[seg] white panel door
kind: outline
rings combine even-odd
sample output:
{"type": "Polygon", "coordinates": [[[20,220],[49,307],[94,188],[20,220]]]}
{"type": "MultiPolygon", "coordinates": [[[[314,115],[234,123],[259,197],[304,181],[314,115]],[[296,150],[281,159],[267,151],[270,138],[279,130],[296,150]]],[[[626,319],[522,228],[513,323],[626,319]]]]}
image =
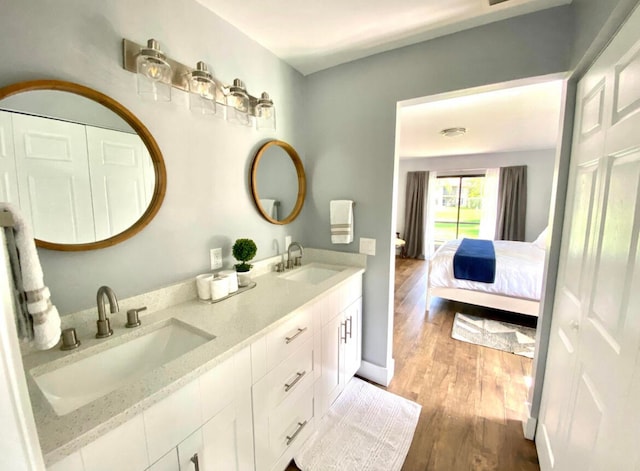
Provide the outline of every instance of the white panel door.
{"type": "Polygon", "coordinates": [[[568,201],[573,201],[573,206],[567,208],[568,221],[565,225],[552,330],[537,442],[542,469],[575,470],[634,469],[632,463],[638,463],[637,436],[640,410],[633,395],[639,371],[638,354],[640,350],[640,271],[638,250],[640,222],[640,75],[640,9],[632,17],[579,84],[577,114],[572,161],[571,184],[568,201]],[[629,401],[637,404],[629,408],[629,401]]]}
{"type": "Polygon", "coordinates": [[[86,138],[83,125],[32,116],[13,114],[13,131],[20,200],[23,215],[32,226],[36,238],[63,243],[83,243],[95,241],[91,192],[89,183],[86,138]]]}
{"type": "Polygon", "coordinates": [[[15,161],[15,157],[11,113],[4,111],[0,111],[0,201],[12,203],[19,206],[19,199],[15,161]]]}
{"type": "Polygon", "coordinates": [[[130,227],[142,216],[150,199],[148,188],[153,188],[153,182],[148,182],[149,165],[150,160],[143,142],[137,135],[88,126],[86,127],[91,181],[93,196],[94,212],[96,216],[96,236],[99,241],[118,234],[130,227]]]}

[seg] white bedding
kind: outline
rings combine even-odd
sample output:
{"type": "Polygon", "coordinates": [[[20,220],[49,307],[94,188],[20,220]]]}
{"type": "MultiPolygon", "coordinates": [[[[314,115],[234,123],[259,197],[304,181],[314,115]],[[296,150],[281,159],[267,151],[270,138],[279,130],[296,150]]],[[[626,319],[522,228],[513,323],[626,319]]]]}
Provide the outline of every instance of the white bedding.
{"type": "Polygon", "coordinates": [[[541,296],[545,251],[531,243],[525,242],[503,241],[493,241],[496,255],[496,274],[494,283],[486,283],[455,279],[453,273],[453,257],[462,240],[454,240],[446,243],[439,248],[432,257],[430,263],[429,286],[436,287],[461,288],[469,290],[485,292],[539,301],[541,296]]]}

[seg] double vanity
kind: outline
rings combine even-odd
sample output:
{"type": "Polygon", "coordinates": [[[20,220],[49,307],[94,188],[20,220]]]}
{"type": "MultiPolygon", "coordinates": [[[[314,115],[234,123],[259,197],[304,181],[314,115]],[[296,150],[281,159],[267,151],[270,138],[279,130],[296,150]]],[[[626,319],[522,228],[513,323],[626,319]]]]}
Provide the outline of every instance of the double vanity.
{"type": "Polygon", "coordinates": [[[63,327],[74,326],[82,345],[72,352],[56,350],[29,353],[23,359],[40,443],[49,471],[147,470],[283,470],[360,366],[361,354],[362,280],[366,261],[363,255],[308,249],[302,266],[277,274],[268,260],[257,268],[256,288],[216,304],[198,302],[193,280],[120,301],[120,313],[109,315],[114,334],[106,339],[95,339],[96,309],[63,317],[63,327]],[[140,328],[127,329],[125,310],[147,306],[140,328]]]}

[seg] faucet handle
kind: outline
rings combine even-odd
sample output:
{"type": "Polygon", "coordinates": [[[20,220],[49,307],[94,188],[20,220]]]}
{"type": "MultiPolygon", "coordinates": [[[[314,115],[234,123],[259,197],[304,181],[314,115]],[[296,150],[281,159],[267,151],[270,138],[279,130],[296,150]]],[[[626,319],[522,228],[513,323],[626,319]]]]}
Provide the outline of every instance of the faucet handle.
{"type": "Polygon", "coordinates": [[[297,256],[294,258],[294,262],[295,266],[301,266],[302,264],[302,256],[297,256]]]}
{"type": "Polygon", "coordinates": [[[125,325],[126,328],[133,328],[141,325],[141,321],[139,319],[139,312],[147,309],[147,306],[142,306],[144,307],[131,309],[127,310],[127,322],[125,325]]]}
{"type": "Polygon", "coordinates": [[[81,342],[77,338],[77,336],[75,328],[69,328],[62,330],[61,335],[62,343],[61,350],[65,351],[74,349],[79,347],[81,342]]]}

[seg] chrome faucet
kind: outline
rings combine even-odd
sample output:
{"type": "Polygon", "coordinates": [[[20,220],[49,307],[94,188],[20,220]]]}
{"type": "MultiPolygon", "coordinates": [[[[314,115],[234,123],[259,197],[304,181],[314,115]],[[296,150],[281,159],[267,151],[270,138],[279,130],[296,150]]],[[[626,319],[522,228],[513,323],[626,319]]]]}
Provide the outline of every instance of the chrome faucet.
{"type": "Polygon", "coordinates": [[[105,312],[105,295],[109,302],[110,313],[117,313],[119,309],[117,298],[114,291],[109,286],[102,286],[98,289],[97,296],[97,302],[98,314],[96,338],[105,338],[112,335],[113,331],[110,326],[110,321],[105,312]]]}
{"type": "Polygon", "coordinates": [[[288,248],[287,261],[287,268],[294,268],[294,261],[291,256],[292,252],[292,248],[298,247],[300,255],[295,258],[295,266],[300,266],[302,263],[303,248],[299,242],[293,241],[295,242],[290,243],[288,248]]]}

